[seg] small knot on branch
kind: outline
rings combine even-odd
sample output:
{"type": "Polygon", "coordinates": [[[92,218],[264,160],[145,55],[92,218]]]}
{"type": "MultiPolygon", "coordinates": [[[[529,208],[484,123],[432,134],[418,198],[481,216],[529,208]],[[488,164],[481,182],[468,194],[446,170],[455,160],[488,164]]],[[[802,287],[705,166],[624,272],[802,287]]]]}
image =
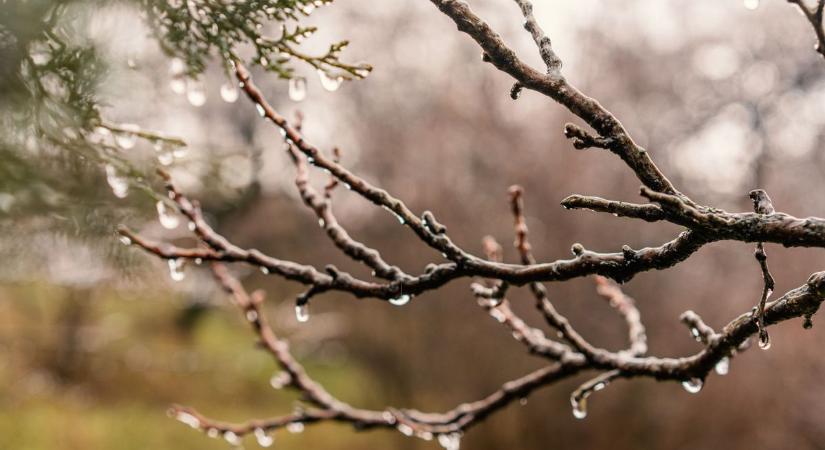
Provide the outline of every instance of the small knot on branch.
{"type": "Polygon", "coordinates": [[[577,149],[585,149],[594,147],[607,149],[612,141],[610,138],[606,138],[595,136],[591,134],[579,126],[572,123],[566,123],[564,129],[565,138],[571,139],[573,146],[577,149]]]}
{"type": "Polygon", "coordinates": [[[575,243],[571,246],[571,250],[574,255],[578,257],[583,255],[585,251],[585,249],[583,245],[579,243],[575,243]]]}
{"type": "Polygon", "coordinates": [[[524,87],[520,82],[515,82],[512,86],[510,90],[510,96],[512,100],[517,100],[520,96],[524,87]]]}
{"type": "Polygon", "coordinates": [[[431,211],[428,210],[423,212],[422,217],[422,221],[424,222],[424,226],[431,230],[434,234],[443,234],[447,232],[447,227],[437,221],[431,211]]]}

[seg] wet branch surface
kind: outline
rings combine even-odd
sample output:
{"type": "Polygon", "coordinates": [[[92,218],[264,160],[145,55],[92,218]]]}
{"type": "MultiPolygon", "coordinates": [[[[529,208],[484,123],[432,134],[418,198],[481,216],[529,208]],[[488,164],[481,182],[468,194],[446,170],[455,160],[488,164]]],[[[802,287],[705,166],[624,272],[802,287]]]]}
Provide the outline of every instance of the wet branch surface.
{"type": "MultiPolygon", "coordinates": [[[[248,321],[262,348],[269,353],[283,372],[278,384],[301,393],[305,407],[278,417],[233,424],[212,420],[189,408],[175,406],[171,412],[182,421],[214,437],[221,436],[233,443],[246,434],[255,435],[260,444],[271,443],[271,431],[333,421],[351,423],[356,429],[389,428],[424,439],[437,438],[445,448],[457,448],[461,434],[495,412],[545,386],[585,371],[593,376],[570,395],[575,416],[583,419],[589,397],[616,379],[642,377],[681,382],[689,392],[698,392],[710,371],[727,372],[728,361],[749,347],[750,338],[757,334],[766,349],[768,326],[802,316],[806,328],[825,297],[825,272],[814,272],[804,284],[769,302],[774,285],[763,243],[825,248],[825,219],[796,217],[776,211],[763,190],[751,191],[754,212],[729,212],[699,204],[680,192],[654,163],[647,150],[639,146],[612,113],[569,83],[561,73],[561,61],[532,13],[532,4],[526,0],[514,0],[546,66],[542,72],[523,62],[503,39],[462,0],[429,0],[483,50],[484,60],[513,78],[513,99],[523,89],[535,90],[562,105],[591,129],[568,123],[564,132],[576,149],[604,149],[621,158],[642,185],[639,193],[646,202],[632,203],[576,194],[561,202],[566,209],[586,209],[649,222],[669,222],[685,229],[669,242],[640,249],[618,244],[615,253],[595,252],[573,243],[572,258],[548,262],[537,262],[531,250],[522,189],[515,185],[508,192],[519,262],[502,262],[500,245],[490,236],[483,240],[484,255],[476,255],[456,244],[430,211],[415,213],[400,199],[345,168],[338,150],[327,156],[301,134],[301,117],[288,121],[264,97],[243,65],[235,63],[235,75],[252,105],[282,133],[288,158],[295,164],[295,185],[304,204],[315,214],[325,234],[342,253],[373,271],[373,276],[364,280],[331,265],[321,268],[240,247],[208,225],[197,202],[189,199],[163,171],[169,197],[188,220],[199,245],[187,248],[151,240],[123,226],[118,231],[133,244],[177,267],[188,261],[209,262],[215,279],[248,321]],[[307,321],[312,299],[332,290],[400,305],[453,281],[470,280],[470,292],[484,312],[495,320],[533,356],[547,360],[547,366],[507,382],[483,398],[437,413],[390,407],[380,410],[359,409],[339,400],[309,376],[265,318],[263,292],[248,294],[227,266],[230,262],[250,265],[268,274],[306,285],[306,291],[295,299],[297,319],[307,321]],[[617,284],[626,282],[642,271],[670,269],[704,246],[722,240],[754,243],[764,288],[755,308],[740,315],[716,332],[691,310],[679,317],[703,348],[697,353],[680,357],[650,356],[641,312],[617,284]],[[433,261],[422,273],[409,273],[391,263],[388,256],[351,236],[337,220],[333,210],[334,190],[341,185],[397,218],[425,247],[444,257],[433,261]],[[607,301],[627,327],[627,342],[620,351],[595,347],[556,307],[545,284],[593,275],[597,295],[607,301]],[[507,290],[526,285],[553,338],[548,338],[540,327],[530,325],[511,308],[507,290]],[[321,191],[308,182],[312,169],[328,172],[331,179],[321,191]]],[[[799,1],[788,0],[798,6],[815,29],[820,44],[816,49],[825,57],[822,20],[824,0],[812,8],[799,1]]]]}

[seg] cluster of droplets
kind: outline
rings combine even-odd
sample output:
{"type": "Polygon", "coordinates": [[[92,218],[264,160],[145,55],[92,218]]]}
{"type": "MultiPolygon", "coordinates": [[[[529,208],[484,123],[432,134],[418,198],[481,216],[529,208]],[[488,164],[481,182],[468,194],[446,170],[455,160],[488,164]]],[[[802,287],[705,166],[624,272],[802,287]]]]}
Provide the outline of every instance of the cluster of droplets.
{"type": "Polygon", "coordinates": [[[154,149],[159,163],[165,166],[168,166],[174,163],[178,159],[183,158],[186,154],[186,148],[179,144],[172,144],[166,141],[159,139],[154,142],[154,149]]]}

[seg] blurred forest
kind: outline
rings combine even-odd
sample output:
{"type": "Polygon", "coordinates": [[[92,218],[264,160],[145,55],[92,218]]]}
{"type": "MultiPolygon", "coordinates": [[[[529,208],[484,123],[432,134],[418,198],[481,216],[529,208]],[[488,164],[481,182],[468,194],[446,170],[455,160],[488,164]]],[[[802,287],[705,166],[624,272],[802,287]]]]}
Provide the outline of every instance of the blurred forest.
{"type": "MultiPolygon", "coordinates": [[[[124,159],[147,172],[147,189],[133,189],[124,200],[113,194],[101,164],[84,165],[61,159],[31,173],[0,179],[0,425],[0,449],[226,449],[226,441],[209,438],[165,416],[170,403],[188,404],[211,416],[237,421],[289,412],[298,398],[268,386],[276,368],[203,268],[189,267],[182,282],[171,281],[165,263],[118,242],[115,227],[124,222],[150,236],[184,239],[186,225],[168,230],[157,219],[156,148],[142,139],[123,149],[124,159]]],[[[432,210],[460,246],[480,252],[480,239],[488,233],[507,245],[513,240],[506,189],[513,184],[524,185],[532,245],[540,262],[567,256],[574,241],[601,252],[659,244],[673,236],[679,228],[563,209],[558,202],[573,192],[636,201],[639,182],[610,152],[574,150],[561,131],[571,115],[544,96],[527,91],[515,102],[508,95],[513,80],[482,62],[478,48],[427,1],[338,0],[303,21],[320,29],[305,45],[322,52],[334,40],[349,39],[346,58],[374,66],[371,76],[327,92],[312,67],[295,66],[307,80],[305,100],[290,99],[288,82],[256,68],[256,81],[284,115],[305,114],[304,133],[325,150],[339,145],[345,166],[403,199],[413,211],[432,210]]],[[[564,62],[564,75],[615,113],[673,182],[698,201],[731,210],[750,211],[749,189],[766,188],[778,209],[799,216],[825,216],[825,154],[819,149],[825,132],[825,64],[812,49],[814,37],[806,21],[786,1],[536,0],[535,12],[564,62]]],[[[137,9],[128,3],[102,2],[91,15],[72,18],[102,62],[96,75],[102,115],[115,124],[136,124],[188,142],[166,168],[191,198],[198,198],[214,228],[243,246],[321,267],[329,263],[358,275],[367,272],[335,251],[294,191],[294,172],[277,131],[259,118],[251,105],[220,91],[229,80],[221,64],[209,65],[195,88],[190,82],[180,95],[179,76],[146,28],[137,9]]],[[[649,379],[622,380],[592,398],[588,418],[578,421],[571,413],[569,396],[582,377],[550,386],[467,432],[461,448],[646,448],[825,449],[825,389],[820,387],[825,365],[819,345],[825,334],[816,317],[810,331],[797,320],[772,328],[772,349],[746,352],[733,361],[728,376],[710,376],[700,395],[690,395],[677,383],[658,383],[649,379]]],[[[302,287],[249,269],[243,276],[247,287],[267,290],[269,318],[313,376],[352,405],[380,408],[389,405],[439,411],[486,394],[507,380],[541,364],[482,312],[462,280],[417,298],[403,309],[330,292],[314,301],[312,321],[296,323],[292,300],[302,287]]],[[[679,355],[700,349],[677,318],[691,308],[717,328],[756,303],[763,287],[751,244],[723,242],[710,245],[674,269],[644,272],[622,287],[642,310],[652,354],[679,355]]],[[[390,262],[417,272],[434,259],[392,216],[343,189],[336,192],[336,214],[351,234],[381,250],[390,262]]],[[[598,344],[609,346],[626,335],[622,324],[596,296],[591,279],[547,284],[553,303],[598,344]]],[[[386,431],[355,433],[349,426],[322,424],[296,434],[278,432],[275,445],[283,449],[437,448],[437,444],[386,431]]],[[[469,3],[521,54],[539,67],[540,61],[515,5],[507,0],[474,0],[469,3]]],[[[767,245],[778,292],[784,292],[825,264],[822,251],[767,245]]],[[[543,324],[525,288],[511,291],[513,307],[536,326],[543,324]]],[[[0,150],[0,174],[18,170],[15,148],[0,150]]],[[[512,247],[504,244],[506,261],[519,261],[512,247]]],[[[0,77],[12,73],[0,57],[0,77]]]]}

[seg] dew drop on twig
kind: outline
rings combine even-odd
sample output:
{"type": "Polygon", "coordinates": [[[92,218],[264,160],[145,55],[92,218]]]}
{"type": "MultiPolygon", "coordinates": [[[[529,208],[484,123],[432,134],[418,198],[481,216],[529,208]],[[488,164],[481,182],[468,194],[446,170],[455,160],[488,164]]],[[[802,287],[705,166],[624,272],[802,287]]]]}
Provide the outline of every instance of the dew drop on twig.
{"type": "Polygon", "coordinates": [[[109,164],[105,165],[106,178],[107,182],[111,188],[114,195],[119,198],[123,198],[128,195],[129,187],[128,180],[124,176],[120,175],[115,167],[109,164]]]}
{"type": "Polygon", "coordinates": [[[301,422],[290,422],[286,427],[287,431],[294,434],[302,433],[303,432],[305,427],[303,423],[301,422]]]}
{"type": "Polygon", "coordinates": [[[181,258],[174,259],[168,259],[167,261],[169,268],[170,272],[170,276],[173,281],[181,281],[185,278],[184,268],[185,260],[181,258]]]}
{"type": "Polygon", "coordinates": [[[720,359],[716,364],[714,368],[715,372],[720,375],[725,375],[729,373],[730,358],[726,356],[720,359]]]}
{"type": "Polygon", "coordinates": [[[180,222],[178,217],[172,212],[170,212],[166,205],[163,201],[158,201],[156,205],[159,221],[162,226],[167,229],[173,229],[177,228],[180,222]]]}
{"type": "Polygon", "coordinates": [[[274,389],[279,390],[288,385],[291,381],[291,376],[288,372],[282,371],[277,373],[270,378],[270,384],[274,389]]]}
{"type": "Polygon", "coordinates": [[[321,84],[324,89],[330,92],[336,91],[340,86],[343,81],[343,77],[332,77],[328,75],[325,71],[318,69],[318,73],[321,84]]]}
{"type": "Polygon", "coordinates": [[[703,381],[698,378],[693,378],[683,381],[682,384],[683,388],[688,392],[694,394],[700,392],[703,386],[703,381]]]}
{"type": "Polygon", "coordinates": [[[298,322],[308,322],[309,318],[308,304],[304,303],[305,304],[296,305],[295,308],[296,318],[298,322]]]}
{"type": "Polygon", "coordinates": [[[254,431],[255,438],[259,446],[264,447],[270,447],[274,442],[274,438],[266,433],[262,428],[256,428],[254,431]]]}
{"type": "Polygon", "coordinates": [[[446,450],[459,450],[460,446],[461,434],[459,433],[448,433],[444,434],[440,434],[438,437],[438,441],[441,446],[446,450]]]}
{"type": "Polygon", "coordinates": [[[410,302],[410,301],[412,297],[411,296],[406,294],[403,294],[399,296],[398,297],[389,299],[389,303],[395,306],[401,306],[405,305],[410,302]]]}

